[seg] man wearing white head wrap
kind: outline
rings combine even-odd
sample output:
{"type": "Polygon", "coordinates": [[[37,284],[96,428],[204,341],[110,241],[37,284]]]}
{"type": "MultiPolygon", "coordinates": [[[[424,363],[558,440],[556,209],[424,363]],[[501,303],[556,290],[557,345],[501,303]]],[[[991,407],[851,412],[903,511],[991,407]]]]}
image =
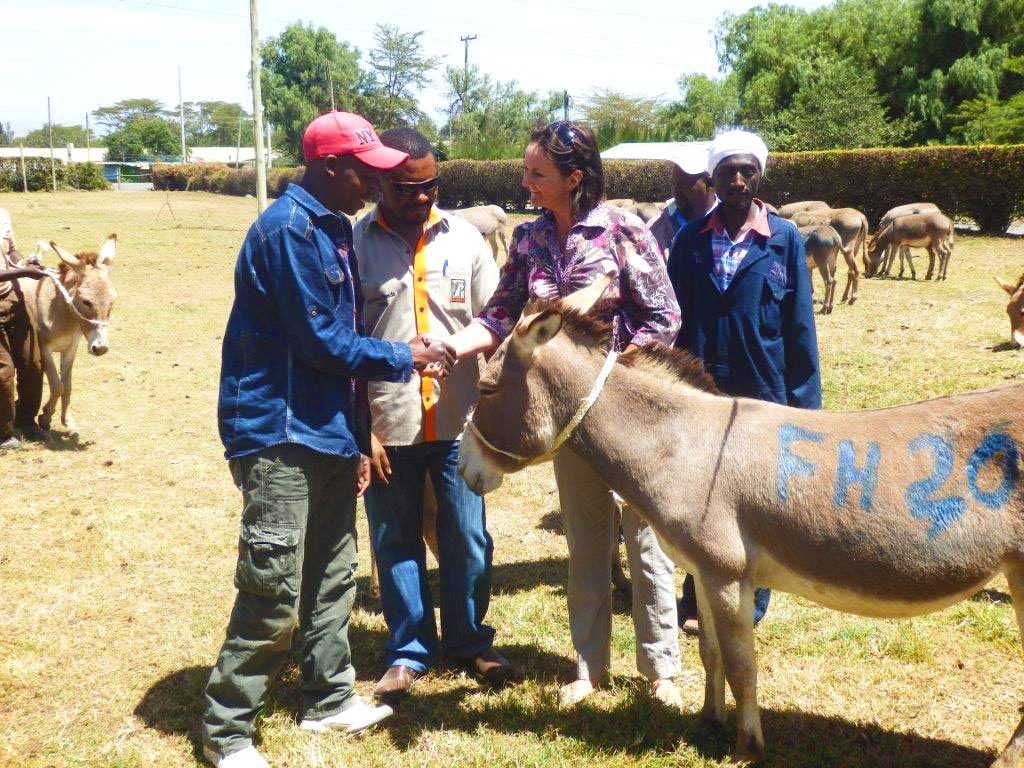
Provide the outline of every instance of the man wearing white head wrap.
{"type": "Polygon", "coordinates": [[[731,130],[722,133],[715,138],[708,150],[707,172],[713,175],[717,166],[728,157],[736,155],[750,155],[756,159],[763,174],[766,167],[768,156],[768,148],[761,137],[751,132],[742,130],[731,130]]]}
{"type": "MultiPolygon", "coordinates": [[[[768,149],[763,140],[752,132],[733,130],[717,136],[708,151],[708,170],[720,204],[699,220],[688,223],[674,239],[667,269],[682,310],[683,324],[676,344],[702,359],[721,392],[729,395],[754,398],[805,408],[821,408],[819,362],[809,280],[802,239],[794,225],[774,214],[755,196],[767,162],[768,149]]],[[[753,619],[755,624],[763,617],[771,593],[766,589],[756,589],[756,561],[749,580],[741,585],[742,599],[754,604],[753,619]]],[[[696,617],[696,599],[693,578],[688,576],[678,608],[680,621],[696,617]]]]}

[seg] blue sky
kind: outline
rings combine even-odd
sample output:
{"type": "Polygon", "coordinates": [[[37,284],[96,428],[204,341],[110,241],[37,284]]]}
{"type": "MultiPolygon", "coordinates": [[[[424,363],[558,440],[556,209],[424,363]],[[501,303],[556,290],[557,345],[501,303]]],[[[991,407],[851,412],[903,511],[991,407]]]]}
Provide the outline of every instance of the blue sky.
{"type": "MultiPolygon", "coordinates": [[[[501,4],[458,0],[368,2],[315,0],[259,0],[261,39],[275,34],[296,19],[324,26],[365,53],[371,47],[374,24],[388,23],[408,31],[424,30],[424,48],[453,66],[463,64],[462,36],[478,35],[469,48],[469,61],[499,80],[516,80],[523,88],[542,91],[565,89],[578,98],[599,87],[635,94],[671,98],[677,94],[676,79],[685,72],[717,73],[713,34],[714,23],[724,12],[741,12],[758,4],[749,0],[627,3],[620,0],[505,0],[501,4]]],[[[172,107],[178,100],[177,67],[181,66],[184,100],[230,100],[252,107],[247,78],[249,63],[248,0],[83,0],[43,1],[0,0],[5,32],[0,58],[5,83],[0,94],[0,119],[20,134],[46,123],[46,97],[51,96],[54,123],[83,124],[86,112],[128,97],[153,97],[172,107]]],[[[421,95],[421,102],[436,121],[444,101],[439,77],[421,95]]],[[[808,8],[824,4],[819,0],[790,0],[790,4],[808,8]]]]}

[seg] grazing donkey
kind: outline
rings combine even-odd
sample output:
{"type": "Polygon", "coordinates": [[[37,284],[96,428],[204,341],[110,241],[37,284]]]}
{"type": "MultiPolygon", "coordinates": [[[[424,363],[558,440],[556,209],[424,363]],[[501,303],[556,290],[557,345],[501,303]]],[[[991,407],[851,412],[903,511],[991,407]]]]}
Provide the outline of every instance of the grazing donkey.
{"type": "Polygon", "coordinates": [[[451,211],[451,213],[460,217],[472,224],[491,245],[493,258],[497,261],[498,255],[498,240],[499,238],[507,256],[508,250],[504,229],[507,222],[507,216],[505,212],[499,205],[492,205],[475,206],[451,211]]]}
{"type": "Polygon", "coordinates": [[[866,271],[867,265],[866,245],[868,238],[868,222],[866,216],[857,209],[849,208],[827,208],[800,212],[793,214],[789,219],[798,227],[828,225],[834,228],[842,237],[844,254],[848,258],[856,258],[858,249],[861,249],[863,263],[866,271]]]}
{"type": "MultiPolygon", "coordinates": [[[[890,246],[901,246],[926,247],[929,255],[929,266],[925,279],[930,280],[936,271],[936,255],[938,255],[938,270],[935,276],[937,280],[945,280],[954,243],[954,231],[951,219],[938,212],[931,212],[901,216],[894,219],[886,228],[875,233],[868,245],[865,274],[869,277],[875,274],[881,263],[882,256],[890,246]]],[[[910,266],[912,279],[916,280],[916,272],[908,249],[906,256],[910,266]]],[[[901,265],[899,277],[903,277],[903,266],[904,252],[900,249],[901,265]]]]}
{"type": "MultiPolygon", "coordinates": [[[[876,227],[876,232],[883,230],[894,220],[902,216],[921,213],[940,212],[938,206],[932,203],[921,202],[906,204],[894,207],[885,213],[876,227]]],[[[886,252],[876,274],[887,276],[891,273],[892,266],[895,260],[896,250],[895,246],[890,246],[886,252]]],[[[904,260],[910,260],[909,248],[905,246],[901,250],[901,267],[904,260]]]]}
{"type": "MultiPolygon", "coordinates": [[[[761,760],[764,744],[757,701],[752,617],[755,584],[791,592],[833,609],[875,617],[906,617],[940,610],[977,592],[1000,572],[1006,575],[1019,625],[1024,629],[1024,484],[1021,480],[1024,439],[1023,384],[892,408],[846,413],[798,409],[758,400],[721,396],[698,360],[687,353],[658,346],[617,354],[610,348],[610,329],[579,313],[593,305],[609,282],[606,278],[546,309],[531,308],[493,357],[479,383],[480,399],[461,446],[460,471],[474,491],[484,494],[501,484],[502,475],[551,458],[566,443],[653,526],[674,562],[696,576],[701,631],[699,648],[706,675],[703,716],[724,723],[726,679],[736,700],[738,737],[733,757],[737,762],[761,760]]],[[[993,766],[1024,766],[1024,719],[993,766]]]]}
{"type": "Polygon", "coordinates": [[[842,253],[848,266],[847,281],[842,299],[842,303],[848,300],[850,305],[854,304],[857,296],[858,270],[855,259],[843,248],[842,238],[831,225],[817,225],[798,229],[804,240],[808,270],[817,267],[825,285],[825,295],[821,310],[821,314],[830,314],[833,310],[835,290],[837,286],[836,275],[838,253],[842,253]]]}
{"type": "Polygon", "coordinates": [[[813,201],[804,201],[789,203],[782,206],[778,209],[778,215],[783,218],[790,219],[797,213],[807,212],[821,210],[827,210],[831,207],[827,202],[811,200],[813,201]]]}
{"type": "Polygon", "coordinates": [[[59,272],[51,279],[20,281],[30,310],[36,320],[39,332],[42,359],[49,387],[49,397],[39,418],[39,426],[46,431],[50,428],[58,397],[61,402],[61,422],[70,434],[77,434],[77,429],[69,411],[72,383],[72,369],[80,338],[85,335],[89,353],[99,357],[108,351],[108,325],[111,309],[117,295],[110,276],[116,248],[116,234],[111,234],[102,245],[98,253],[90,251],[73,254],[53,242],[38,241],[37,245],[42,251],[53,250],[60,258],[59,272]],[[60,353],[60,369],[59,374],[52,357],[54,353],[60,353]]]}
{"type": "Polygon", "coordinates": [[[1011,343],[1017,348],[1024,347],[1024,273],[1015,284],[1006,282],[996,276],[996,281],[1010,297],[1006,310],[1010,319],[1011,329],[1011,343]]]}

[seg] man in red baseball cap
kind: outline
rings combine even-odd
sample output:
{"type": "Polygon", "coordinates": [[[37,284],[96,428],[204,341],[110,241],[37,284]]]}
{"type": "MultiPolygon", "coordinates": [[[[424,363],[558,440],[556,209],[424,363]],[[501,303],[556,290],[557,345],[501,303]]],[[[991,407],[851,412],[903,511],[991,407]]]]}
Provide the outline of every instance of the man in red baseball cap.
{"type": "Polygon", "coordinates": [[[372,174],[404,163],[407,154],[382,146],[371,124],[355,114],[332,112],[311,122],[303,142],[307,166],[300,184],[293,184],[251,225],[234,269],[235,297],[224,336],[218,414],[219,428],[233,480],[242,493],[243,505],[235,580],[237,592],[224,643],[207,685],[203,728],[204,756],[218,768],[266,768],[267,763],[251,743],[256,717],[289,650],[297,625],[300,633],[303,711],[301,725],[304,730],[357,732],[391,715],[391,708],[363,702],[354,690],[355,673],[346,629],[355,593],[355,502],[369,484],[370,422],[365,381],[408,382],[413,374],[445,376],[454,363],[454,353],[444,342],[419,336],[406,343],[364,337],[359,311],[362,301],[349,215],[360,210],[372,174]]]}

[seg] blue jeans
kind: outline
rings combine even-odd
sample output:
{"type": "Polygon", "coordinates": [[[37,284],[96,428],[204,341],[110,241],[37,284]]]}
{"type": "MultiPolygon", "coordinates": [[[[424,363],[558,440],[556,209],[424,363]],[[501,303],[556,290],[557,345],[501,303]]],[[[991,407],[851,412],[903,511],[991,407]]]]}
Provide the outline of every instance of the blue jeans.
{"type": "Polygon", "coordinates": [[[470,658],[491,648],[495,631],[484,623],[490,597],[493,541],[487,532],[483,499],[472,492],[458,473],[459,441],[434,441],[405,446],[385,446],[392,470],[388,485],[374,483],[365,495],[370,535],[378,568],[383,613],[391,634],[385,647],[386,665],[404,665],[422,674],[438,656],[438,637],[431,595],[426,576],[425,545],[422,537],[424,483],[428,472],[437,498],[437,535],[439,559],[442,651],[451,658],[470,658]]]}
{"type": "MultiPolygon", "coordinates": [[[[697,618],[697,606],[694,581],[692,575],[687,574],[684,581],[682,597],[678,600],[678,619],[681,627],[688,618],[697,618]]],[[[753,622],[755,626],[762,620],[767,610],[772,591],[768,588],[759,587],[755,589],[754,601],[753,622]]]]}

